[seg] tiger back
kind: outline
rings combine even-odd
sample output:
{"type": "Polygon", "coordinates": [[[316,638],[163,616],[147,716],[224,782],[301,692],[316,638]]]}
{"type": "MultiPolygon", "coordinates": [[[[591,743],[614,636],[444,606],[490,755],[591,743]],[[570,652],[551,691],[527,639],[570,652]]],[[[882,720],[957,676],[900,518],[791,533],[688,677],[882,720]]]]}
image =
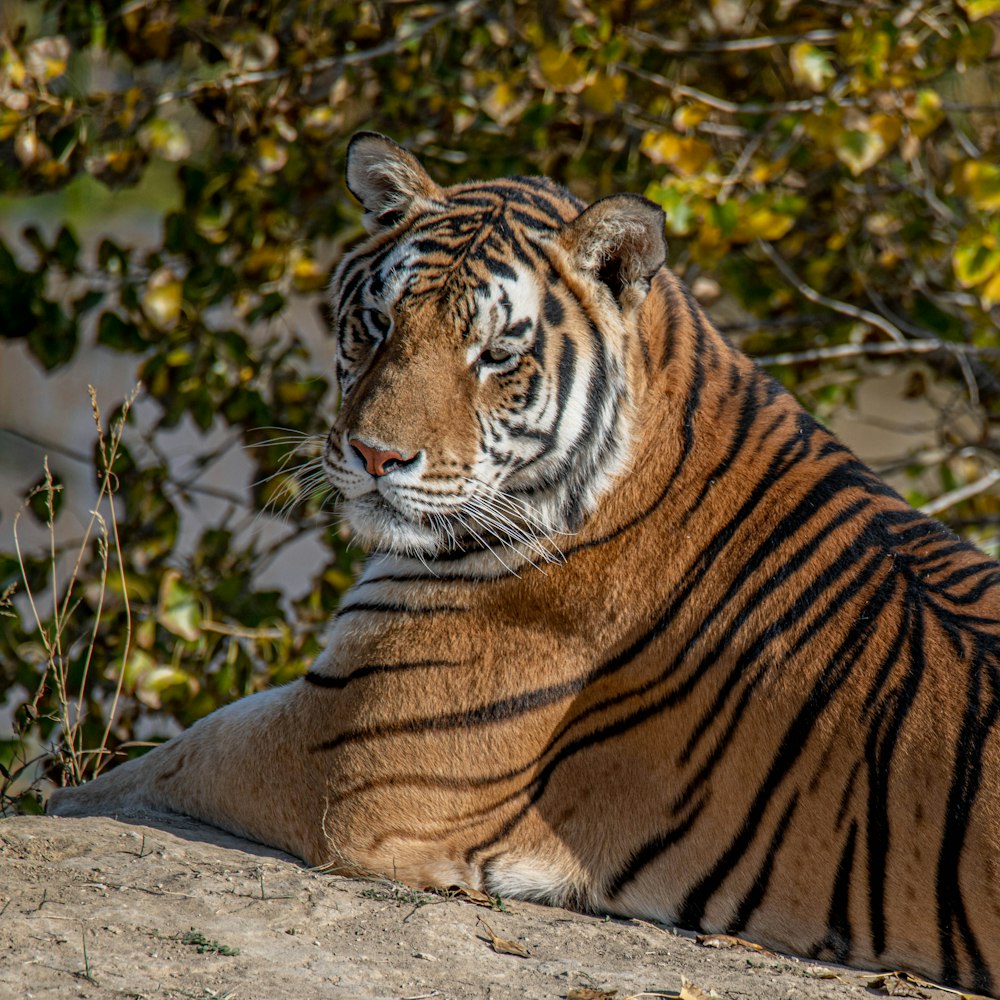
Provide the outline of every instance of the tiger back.
{"type": "Polygon", "coordinates": [[[304,679],[224,708],[157,750],[51,802],[57,815],[148,808],[179,810],[343,871],[385,871],[414,884],[467,885],[498,894],[741,934],[795,954],[913,971],[987,993],[1000,989],[1000,566],[911,508],[708,323],[684,286],[666,268],[661,210],[637,196],[611,196],[587,208],[547,180],[519,178],[440,188],[411,154],[377,133],[360,133],[349,148],[348,184],[365,208],[369,236],[341,262],[331,284],[341,402],[323,461],[352,529],[374,552],[334,617],[324,652],[304,679]]]}

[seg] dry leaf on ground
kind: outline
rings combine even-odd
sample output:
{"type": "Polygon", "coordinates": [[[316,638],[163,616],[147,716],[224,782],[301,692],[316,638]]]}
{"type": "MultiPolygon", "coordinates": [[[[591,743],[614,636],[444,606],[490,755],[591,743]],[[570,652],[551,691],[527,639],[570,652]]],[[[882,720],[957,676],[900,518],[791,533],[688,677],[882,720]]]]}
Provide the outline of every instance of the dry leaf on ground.
{"type": "Polygon", "coordinates": [[[499,897],[494,897],[478,890],[464,887],[455,887],[448,890],[448,896],[462,900],[489,909],[495,910],[500,908],[499,897]]]}
{"type": "Polygon", "coordinates": [[[530,957],[527,949],[516,942],[499,937],[485,921],[478,917],[478,923],[481,924],[489,936],[489,940],[495,952],[502,954],[508,954],[524,958],[530,957]]]}
{"type": "Polygon", "coordinates": [[[697,943],[705,947],[721,949],[734,948],[745,948],[770,957],[777,957],[776,953],[772,952],[760,945],[732,935],[724,934],[703,934],[696,936],[697,943]]]}
{"type": "Polygon", "coordinates": [[[876,976],[868,980],[867,987],[871,990],[881,992],[889,996],[900,997],[929,998],[929,994],[918,988],[912,981],[908,981],[906,973],[888,973],[876,976]]]}
{"type": "Polygon", "coordinates": [[[682,978],[682,984],[680,994],[680,1000],[712,1000],[712,995],[685,978],[682,978]]]}
{"type": "MultiPolygon", "coordinates": [[[[624,997],[623,1000],[715,1000],[718,994],[707,992],[682,976],[682,985],[680,991],[672,989],[653,989],[624,997]]],[[[569,996],[566,1000],[573,1000],[569,996]]]]}

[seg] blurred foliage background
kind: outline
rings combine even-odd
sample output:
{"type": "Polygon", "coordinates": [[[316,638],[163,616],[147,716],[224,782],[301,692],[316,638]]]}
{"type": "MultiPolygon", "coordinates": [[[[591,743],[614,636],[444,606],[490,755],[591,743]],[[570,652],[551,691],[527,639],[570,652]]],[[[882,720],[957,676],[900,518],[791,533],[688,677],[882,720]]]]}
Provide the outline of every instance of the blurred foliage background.
{"type": "MultiPolygon", "coordinates": [[[[358,128],[375,128],[410,146],[442,182],[519,172],[548,174],[588,200],[618,190],[642,191],[665,208],[672,262],[729,336],[799,394],[810,409],[864,452],[850,422],[862,396],[895,398],[897,409],[874,418],[890,436],[875,465],[909,496],[995,554],[1000,520],[1000,184],[998,75],[1000,0],[608,0],[415,2],[308,0],[5,0],[0,28],[0,365],[29,362],[52,377],[79,356],[129,358],[136,377],[107,400],[89,478],[105,491],[75,497],[59,476],[60,440],[33,442],[52,456],[52,479],[32,495],[21,521],[55,522],[47,542],[16,554],[9,510],[0,523],[0,592],[8,595],[0,627],[0,698],[13,730],[0,747],[1,775],[52,779],[74,780],[106,759],[87,750],[132,752],[236,697],[302,673],[316,651],[320,626],[347,586],[360,555],[337,529],[330,498],[295,479],[294,468],[322,435],[332,407],[329,345],[301,334],[303,310],[315,318],[331,262],[358,230],[358,210],[341,182],[346,140],[358,128]],[[322,555],[312,583],[294,597],[260,581],[276,550],[306,533],[322,555]],[[212,468],[246,445],[255,485],[226,490],[207,485],[212,468]],[[181,475],[161,443],[181,424],[197,428],[181,475]],[[102,510],[90,535],[58,530],[66,508],[102,510]],[[142,212],[142,240],[106,223],[125,202],[142,212]],[[280,532],[262,542],[267,504],[285,508],[280,532]],[[142,394],[115,438],[121,405],[139,379],[142,394]],[[195,504],[199,491],[220,501],[210,518],[195,504]],[[25,585],[36,598],[41,629],[30,612],[25,585]]],[[[6,413],[7,442],[25,431],[21,415],[6,413]]],[[[72,418],[88,421],[84,380],[72,418]]]]}

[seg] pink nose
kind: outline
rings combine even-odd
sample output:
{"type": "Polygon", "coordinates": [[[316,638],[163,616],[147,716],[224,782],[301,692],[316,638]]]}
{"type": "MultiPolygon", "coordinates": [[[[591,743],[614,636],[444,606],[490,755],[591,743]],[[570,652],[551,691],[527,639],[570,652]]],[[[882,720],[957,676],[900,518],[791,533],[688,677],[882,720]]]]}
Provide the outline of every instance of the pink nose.
{"type": "Polygon", "coordinates": [[[348,440],[350,445],[363,461],[367,470],[372,476],[379,477],[383,476],[395,469],[410,463],[416,458],[416,454],[406,457],[394,450],[379,450],[368,445],[357,438],[348,440]]]}

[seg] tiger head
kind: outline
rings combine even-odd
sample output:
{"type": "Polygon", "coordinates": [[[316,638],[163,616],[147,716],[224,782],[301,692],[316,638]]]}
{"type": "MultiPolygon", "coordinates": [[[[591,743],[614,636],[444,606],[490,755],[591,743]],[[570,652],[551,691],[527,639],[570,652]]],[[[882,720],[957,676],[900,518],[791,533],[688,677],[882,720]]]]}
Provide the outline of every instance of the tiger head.
{"type": "Polygon", "coordinates": [[[345,518],[361,542],[379,551],[434,556],[453,551],[512,549],[550,555],[555,534],[575,531],[627,460],[633,420],[632,370],[642,362],[635,317],[666,254],[662,210],[633,194],[608,197],[589,207],[544,178],[522,178],[440,187],[411,153],[380,134],[365,132],[353,137],[347,155],[347,185],[363,206],[368,237],[340,261],[331,281],[332,315],[337,342],[336,372],[341,404],[323,455],[327,476],[342,496],[345,518]]]}

